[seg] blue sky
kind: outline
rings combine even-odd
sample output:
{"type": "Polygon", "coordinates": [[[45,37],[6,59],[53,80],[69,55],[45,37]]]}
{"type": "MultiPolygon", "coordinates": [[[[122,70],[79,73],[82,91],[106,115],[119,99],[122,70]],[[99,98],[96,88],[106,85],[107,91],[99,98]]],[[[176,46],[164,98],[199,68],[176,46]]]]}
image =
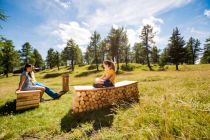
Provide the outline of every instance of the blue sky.
{"type": "Polygon", "coordinates": [[[106,37],[112,27],[117,28],[123,25],[127,30],[128,38],[132,47],[135,42],[141,41],[138,36],[144,24],[151,24],[156,32],[155,42],[158,48],[162,49],[166,47],[173,28],[178,27],[185,40],[188,40],[190,36],[197,38],[201,41],[201,48],[206,38],[210,36],[210,0],[132,0],[56,0],[0,0],[0,9],[4,10],[5,14],[9,16],[8,20],[6,22],[0,21],[0,25],[4,28],[0,30],[0,34],[8,39],[13,40],[15,46],[18,51],[25,42],[30,42],[31,45],[39,50],[45,60],[48,48],[53,48],[56,50],[61,51],[65,46],[68,39],[73,38],[83,51],[85,51],[91,35],[95,30],[101,34],[102,38],[106,37]]]}

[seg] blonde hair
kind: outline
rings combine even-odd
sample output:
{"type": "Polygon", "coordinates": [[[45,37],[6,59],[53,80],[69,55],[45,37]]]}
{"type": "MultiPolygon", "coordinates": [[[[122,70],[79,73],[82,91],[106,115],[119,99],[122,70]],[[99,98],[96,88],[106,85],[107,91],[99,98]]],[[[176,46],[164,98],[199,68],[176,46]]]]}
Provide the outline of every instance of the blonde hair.
{"type": "Polygon", "coordinates": [[[107,66],[109,67],[115,71],[115,66],[113,62],[108,60],[104,60],[103,62],[105,65],[109,65],[107,66]]]}

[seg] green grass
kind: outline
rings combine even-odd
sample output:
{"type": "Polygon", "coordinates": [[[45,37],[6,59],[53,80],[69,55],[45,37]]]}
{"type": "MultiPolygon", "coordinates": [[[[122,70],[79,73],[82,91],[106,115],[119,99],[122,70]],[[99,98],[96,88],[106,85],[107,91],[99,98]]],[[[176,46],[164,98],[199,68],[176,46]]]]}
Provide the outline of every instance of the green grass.
{"type": "MultiPolygon", "coordinates": [[[[175,71],[175,66],[167,66],[167,71],[158,71],[158,68],[154,66],[155,71],[149,71],[145,65],[136,65],[134,71],[128,72],[123,72],[117,76],[117,81],[126,80],[135,80],[139,82],[138,86],[140,93],[140,101],[139,103],[109,108],[105,108],[98,110],[75,115],[71,113],[73,86],[77,85],[92,84],[95,77],[100,76],[103,71],[97,72],[93,70],[87,70],[88,66],[76,67],[74,72],[70,73],[70,92],[64,95],[58,100],[50,100],[44,103],[41,103],[39,108],[18,112],[15,111],[15,103],[14,101],[16,97],[15,93],[19,80],[19,75],[11,75],[7,78],[0,77],[0,139],[37,139],[108,139],[170,139],[210,139],[210,65],[180,65],[180,71],[175,71]]],[[[36,73],[37,80],[51,87],[56,91],[62,90],[62,79],[61,75],[69,71],[66,67],[62,67],[59,71],[57,69],[47,70],[36,73]]],[[[43,98],[50,99],[46,94],[43,98]]]]}

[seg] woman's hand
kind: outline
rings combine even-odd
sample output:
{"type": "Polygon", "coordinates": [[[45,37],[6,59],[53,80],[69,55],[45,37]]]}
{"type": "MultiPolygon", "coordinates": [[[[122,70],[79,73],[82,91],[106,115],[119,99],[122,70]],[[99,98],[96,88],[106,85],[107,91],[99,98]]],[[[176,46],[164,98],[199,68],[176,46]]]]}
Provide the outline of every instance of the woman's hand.
{"type": "Polygon", "coordinates": [[[21,92],[20,91],[19,87],[18,90],[17,88],[15,93],[17,94],[17,92],[21,92]]]}

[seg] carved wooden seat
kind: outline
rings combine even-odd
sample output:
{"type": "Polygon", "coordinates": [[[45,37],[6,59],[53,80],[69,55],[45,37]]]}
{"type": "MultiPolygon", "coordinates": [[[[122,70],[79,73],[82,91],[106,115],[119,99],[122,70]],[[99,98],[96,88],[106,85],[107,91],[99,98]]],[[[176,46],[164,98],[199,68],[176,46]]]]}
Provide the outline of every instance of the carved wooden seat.
{"type": "Polygon", "coordinates": [[[73,111],[74,113],[97,109],[102,107],[120,103],[123,102],[138,102],[139,100],[138,82],[134,81],[122,81],[115,84],[115,87],[103,88],[95,88],[92,86],[74,86],[73,105],[73,111]]]}
{"type": "Polygon", "coordinates": [[[31,90],[29,91],[16,91],[17,96],[16,103],[16,110],[21,110],[25,109],[38,107],[40,102],[40,96],[41,90],[31,90]]]}

